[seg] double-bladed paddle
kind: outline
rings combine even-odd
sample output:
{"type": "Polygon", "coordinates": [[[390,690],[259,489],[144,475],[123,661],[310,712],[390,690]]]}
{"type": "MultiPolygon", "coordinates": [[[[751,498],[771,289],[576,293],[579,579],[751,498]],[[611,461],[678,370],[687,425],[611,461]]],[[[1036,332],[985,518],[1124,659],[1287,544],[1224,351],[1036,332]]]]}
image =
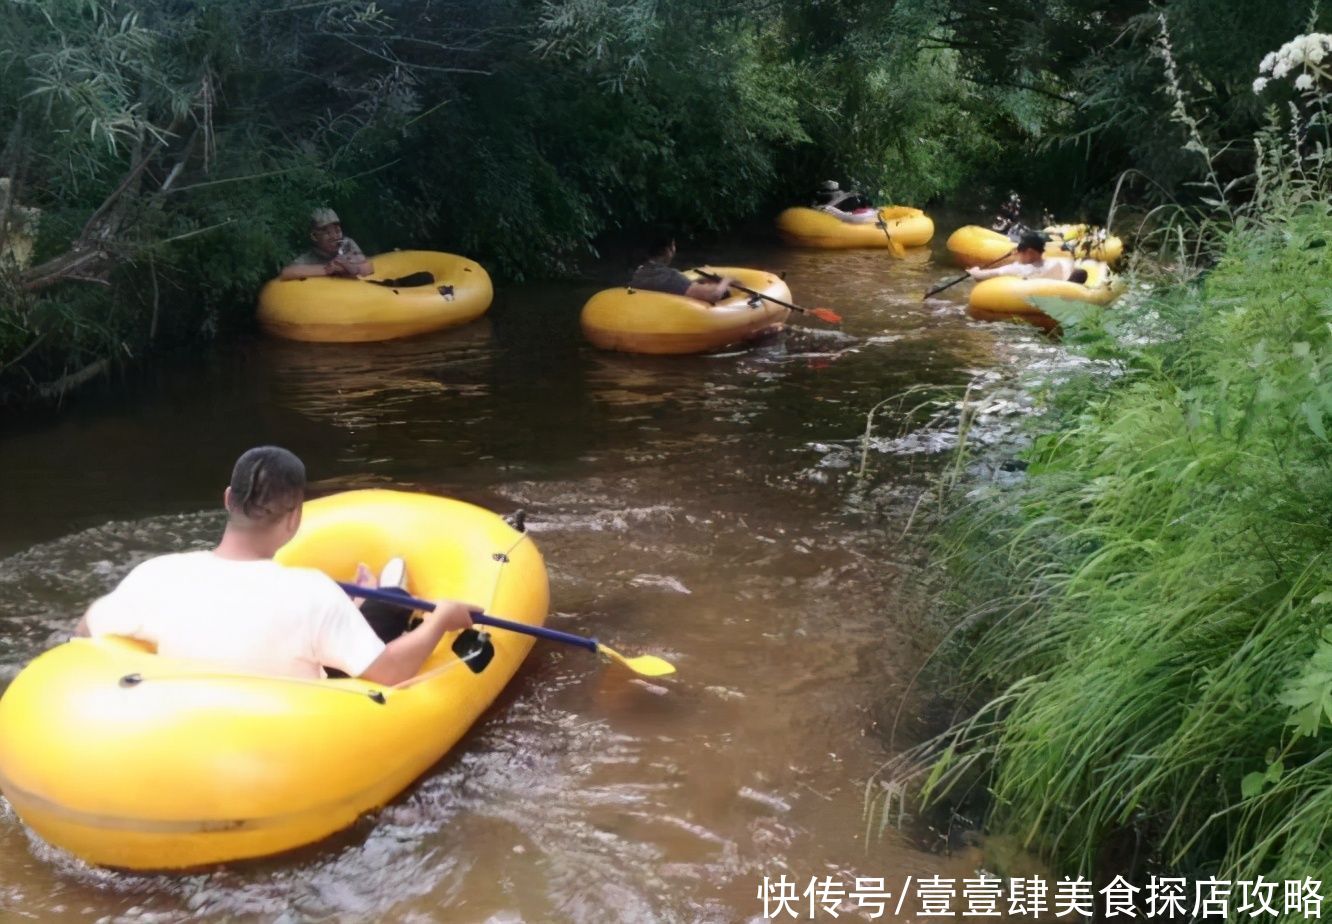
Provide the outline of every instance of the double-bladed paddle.
{"type": "MultiPolygon", "coordinates": [[[[575,646],[604,655],[641,676],[657,677],[675,673],[674,665],[658,657],[650,655],[627,657],[594,639],[556,630],[503,619],[473,610],[470,615],[474,623],[575,646]]],[[[433,602],[413,597],[396,590],[361,587],[352,583],[339,582],[339,586],[351,596],[374,600],[428,612],[437,606],[433,602]]]]}

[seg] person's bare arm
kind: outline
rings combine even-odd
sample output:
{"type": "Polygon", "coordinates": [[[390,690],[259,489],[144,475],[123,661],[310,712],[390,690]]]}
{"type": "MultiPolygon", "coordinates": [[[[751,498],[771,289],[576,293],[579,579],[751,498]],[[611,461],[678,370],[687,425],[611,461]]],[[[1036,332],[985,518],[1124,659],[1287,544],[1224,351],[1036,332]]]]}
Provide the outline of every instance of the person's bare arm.
{"type": "Polygon", "coordinates": [[[731,281],[729,277],[724,277],[716,282],[693,282],[685,293],[687,297],[714,303],[726,297],[731,281]]]}
{"type": "Polygon", "coordinates": [[[972,267],[967,270],[968,274],[975,280],[979,281],[1002,276],[1014,276],[1023,277],[1027,275],[1022,264],[1011,264],[993,269],[982,269],[978,267],[972,267]]]}
{"type": "Polygon", "coordinates": [[[91,634],[87,622],[87,614],[85,613],[73,631],[73,637],[90,637],[91,634]]]}
{"type": "Polygon", "coordinates": [[[345,257],[340,260],[346,267],[350,275],[353,275],[358,277],[372,274],[374,271],[373,262],[362,256],[360,257],[345,257]]]}
{"type": "Polygon", "coordinates": [[[358,676],[362,679],[385,685],[392,685],[406,681],[416,674],[447,631],[465,629],[473,624],[467,605],[451,601],[441,601],[432,612],[428,614],[417,628],[389,642],[379,656],[358,676]]]}
{"type": "Polygon", "coordinates": [[[327,266],[327,275],[355,278],[371,274],[374,270],[372,262],[363,256],[344,254],[343,256],[333,259],[327,266]]]}
{"type": "Polygon", "coordinates": [[[358,277],[369,275],[374,272],[373,262],[362,257],[344,256],[335,259],[326,264],[293,264],[286,267],[281,271],[279,278],[283,280],[293,280],[309,278],[335,276],[358,277]]]}
{"type": "Polygon", "coordinates": [[[283,268],[279,276],[281,280],[293,280],[325,276],[330,275],[328,267],[322,264],[292,264],[283,268]]]}

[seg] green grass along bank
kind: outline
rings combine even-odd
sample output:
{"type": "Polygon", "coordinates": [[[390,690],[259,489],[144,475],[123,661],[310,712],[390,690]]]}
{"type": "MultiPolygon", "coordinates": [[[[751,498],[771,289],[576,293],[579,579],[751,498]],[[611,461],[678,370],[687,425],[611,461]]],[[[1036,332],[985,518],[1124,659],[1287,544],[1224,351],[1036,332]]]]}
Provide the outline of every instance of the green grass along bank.
{"type": "Polygon", "coordinates": [[[1168,871],[1196,877],[1332,880],[1327,824],[1332,815],[1332,456],[1328,433],[1332,394],[1332,216],[1323,201],[1241,224],[1220,241],[1212,269],[1191,283],[1165,287],[1097,330],[1071,337],[1072,346],[1106,362],[1056,389],[1027,456],[1027,476],[1018,486],[975,490],[953,511],[940,543],[956,617],[939,676],[968,678],[953,695],[981,706],[915,756],[926,799],[950,801],[983,791],[990,834],[1017,837],[1063,873],[1137,877],[1168,871]]]}

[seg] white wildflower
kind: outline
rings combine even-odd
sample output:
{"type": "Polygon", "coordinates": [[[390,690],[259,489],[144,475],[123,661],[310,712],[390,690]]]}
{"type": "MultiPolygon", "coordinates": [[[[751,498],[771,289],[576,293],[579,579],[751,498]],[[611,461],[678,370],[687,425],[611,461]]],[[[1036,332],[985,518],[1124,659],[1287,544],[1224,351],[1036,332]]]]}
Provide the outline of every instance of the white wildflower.
{"type": "Polygon", "coordinates": [[[1254,84],[1254,92],[1261,92],[1271,79],[1281,79],[1301,71],[1306,72],[1295,78],[1296,88],[1302,90],[1312,90],[1316,82],[1315,77],[1307,72],[1311,68],[1318,73],[1323,73],[1321,65],[1324,60],[1332,56],[1332,34],[1310,33],[1296,37],[1281,46],[1277,51],[1266,54],[1260,62],[1258,70],[1261,76],[1254,84]]]}

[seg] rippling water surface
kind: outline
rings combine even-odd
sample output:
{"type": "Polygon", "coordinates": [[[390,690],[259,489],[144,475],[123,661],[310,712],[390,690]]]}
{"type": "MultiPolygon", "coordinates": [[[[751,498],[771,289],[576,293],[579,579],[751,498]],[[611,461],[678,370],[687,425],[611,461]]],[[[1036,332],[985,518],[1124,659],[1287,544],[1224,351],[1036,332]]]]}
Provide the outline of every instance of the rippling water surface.
{"type": "Polygon", "coordinates": [[[828,253],[754,247],[684,256],[783,270],[798,302],[832,307],[847,318],[841,334],[810,325],[746,352],[710,357],[650,358],[601,353],[580,342],[576,313],[598,284],[507,288],[482,323],[410,341],[351,346],[235,341],[79,404],[53,423],[9,429],[0,445],[6,512],[0,519],[0,674],[6,682],[36,653],[63,638],[85,605],[145,556],[213,541],[223,483],[239,450],[264,441],[285,444],[305,458],[316,492],[386,485],[457,496],[504,512],[522,506],[552,572],[552,626],[594,635],[626,653],[659,652],[679,666],[677,677],[651,684],[596,662],[584,652],[539,644],[503,696],[459,746],[415,787],[341,836],[290,855],[186,876],[139,876],[91,869],[30,837],[7,808],[0,820],[0,909],[45,920],[174,921],[197,916],[221,919],[456,921],[747,921],[762,913],[755,891],[764,875],[969,876],[977,857],[936,853],[920,825],[863,841],[863,782],[893,752],[923,733],[909,713],[891,743],[885,730],[927,649],[917,530],[900,540],[928,478],[948,462],[957,439],[955,404],[971,381],[980,384],[974,442],[1006,440],[1030,402],[1001,384],[1014,368],[1060,367],[1059,350],[1030,330],[967,321],[964,284],[926,303],[920,293],[956,270],[924,249],[899,262],[880,251],[828,253]],[[869,479],[858,480],[867,411],[895,395],[878,411],[867,454],[869,479]]]}

